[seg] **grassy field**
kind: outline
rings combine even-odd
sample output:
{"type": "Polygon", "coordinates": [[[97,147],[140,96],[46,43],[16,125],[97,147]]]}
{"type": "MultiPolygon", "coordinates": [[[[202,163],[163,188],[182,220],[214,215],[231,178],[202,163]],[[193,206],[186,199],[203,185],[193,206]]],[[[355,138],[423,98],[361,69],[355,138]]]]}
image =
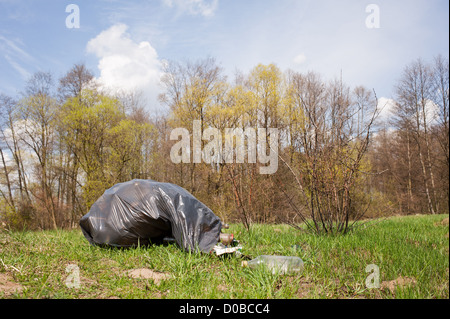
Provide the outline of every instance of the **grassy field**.
{"type": "Polygon", "coordinates": [[[0,231],[0,298],[169,298],[173,299],[260,298],[424,298],[449,298],[449,236],[448,215],[423,216],[393,217],[362,230],[340,237],[316,236],[301,233],[286,225],[253,225],[251,231],[247,232],[242,225],[231,225],[230,230],[241,243],[244,256],[253,257],[264,254],[299,256],[304,260],[306,270],[300,275],[278,275],[262,270],[252,270],[241,266],[242,259],[234,256],[225,258],[204,254],[191,254],[181,251],[176,245],[141,247],[134,249],[108,249],[90,246],[79,230],[65,231],[17,232],[0,231]],[[376,286],[376,270],[365,271],[368,265],[376,265],[379,270],[379,288],[367,288],[366,281],[376,286]]]}

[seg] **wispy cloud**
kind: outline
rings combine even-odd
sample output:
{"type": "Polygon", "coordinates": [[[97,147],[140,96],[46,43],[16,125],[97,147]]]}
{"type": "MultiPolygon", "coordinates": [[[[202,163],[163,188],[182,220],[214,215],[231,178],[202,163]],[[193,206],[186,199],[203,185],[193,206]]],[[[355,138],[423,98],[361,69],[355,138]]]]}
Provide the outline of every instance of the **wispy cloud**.
{"type": "Polygon", "coordinates": [[[31,73],[29,72],[17,62],[7,55],[5,55],[5,58],[8,62],[21,76],[24,80],[30,79],[31,73]]]}
{"type": "Polygon", "coordinates": [[[2,35],[0,35],[0,52],[11,67],[19,73],[21,77],[25,80],[29,78],[31,74],[26,69],[22,64],[27,64],[33,62],[34,58],[22,48],[23,44],[17,40],[13,40],[9,39],[2,35]]]}
{"type": "Polygon", "coordinates": [[[0,36],[0,49],[4,52],[8,52],[23,59],[31,60],[32,58],[25,50],[19,47],[21,44],[18,43],[18,41],[14,41],[7,38],[1,35],[0,36]]]}
{"type": "Polygon", "coordinates": [[[293,59],[293,61],[296,65],[297,64],[301,64],[305,62],[306,61],[306,57],[305,54],[302,53],[298,55],[293,59]]]}
{"type": "Polygon", "coordinates": [[[0,0],[0,6],[1,6],[0,10],[2,14],[2,19],[15,21],[21,23],[28,23],[34,20],[36,12],[32,7],[32,3],[29,1],[4,0],[3,0],[0,0]]]}
{"type": "Polygon", "coordinates": [[[177,9],[179,14],[186,13],[193,15],[201,15],[205,17],[209,17],[213,16],[218,6],[219,0],[162,0],[164,4],[170,7],[173,7],[177,9]]]}

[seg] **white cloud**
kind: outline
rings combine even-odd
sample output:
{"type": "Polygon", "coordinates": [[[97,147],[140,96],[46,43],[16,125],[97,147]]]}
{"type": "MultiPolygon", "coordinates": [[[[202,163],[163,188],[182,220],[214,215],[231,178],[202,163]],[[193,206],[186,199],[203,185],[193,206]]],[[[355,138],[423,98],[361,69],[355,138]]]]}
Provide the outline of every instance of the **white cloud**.
{"type": "Polygon", "coordinates": [[[384,121],[388,120],[392,117],[394,109],[396,105],[396,103],[394,99],[383,97],[378,98],[378,103],[377,107],[380,113],[379,115],[379,119],[384,121]]]}
{"type": "Polygon", "coordinates": [[[179,13],[187,13],[193,15],[197,15],[199,14],[206,17],[210,17],[213,16],[218,6],[218,0],[163,0],[164,4],[170,7],[176,7],[179,11],[179,13]]]}
{"type": "MultiPolygon", "coordinates": [[[[380,111],[379,118],[380,121],[387,121],[391,119],[394,115],[396,104],[396,100],[389,98],[382,97],[378,99],[378,110],[380,111]]],[[[437,105],[431,100],[427,100],[425,104],[425,119],[427,122],[427,126],[436,124],[439,116],[439,109],[437,105]]],[[[419,117],[420,125],[424,125],[423,118],[423,111],[419,108],[419,117]]],[[[411,114],[411,118],[414,124],[416,114],[411,114]]]]}
{"type": "Polygon", "coordinates": [[[128,27],[124,24],[117,24],[100,33],[97,37],[90,40],[87,45],[87,51],[96,55],[99,59],[98,67],[100,71],[100,77],[96,80],[104,87],[113,90],[117,90],[125,92],[136,91],[142,92],[148,103],[154,108],[157,104],[157,96],[159,92],[159,86],[162,73],[161,64],[156,51],[149,42],[143,41],[138,43],[134,41],[127,32],[128,27]]]}
{"type": "MultiPolygon", "coordinates": [[[[35,122],[31,120],[17,120],[13,122],[15,138],[17,140],[19,152],[23,162],[25,170],[25,178],[29,180],[34,168],[38,163],[38,158],[35,152],[30,147],[33,143],[32,136],[39,131],[39,125],[35,122]]],[[[13,145],[13,137],[11,128],[5,128],[0,134],[7,144],[11,146],[13,145]]],[[[14,165],[12,154],[7,148],[3,148],[3,154],[5,158],[5,162],[7,166],[14,165]]],[[[12,170],[10,177],[14,181],[17,177],[17,173],[12,170]]],[[[2,169],[3,165],[0,160],[0,169],[2,169]]]]}
{"type": "Polygon", "coordinates": [[[298,55],[294,58],[293,62],[297,64],[301,64],[305,62],[306,61],[306,57],[303,53],[298,55]]]}

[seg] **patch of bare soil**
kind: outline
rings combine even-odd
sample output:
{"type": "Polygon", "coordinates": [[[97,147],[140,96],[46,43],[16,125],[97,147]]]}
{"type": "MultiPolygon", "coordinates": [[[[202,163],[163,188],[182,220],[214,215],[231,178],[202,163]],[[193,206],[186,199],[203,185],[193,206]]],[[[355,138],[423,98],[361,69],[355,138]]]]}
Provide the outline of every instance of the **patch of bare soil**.
{"type": "Polygon", "coordinates": [[[0,229],[0,245],[5,245],[12,242],[12,240],[8,233],[2,231],[1,227],[0,229]]]}
{"type": "Polygon", "coordinates": [[[229,290],[227,286],[224,284],[219,284],[217,287],[218,290],[223,292],[227,292],[229,290]]]}
{"type": "Polygon", "coordinates": [[[449,224],[449,218],[447,217],[448,218],[444,218],[442,221],[438,222],[435,223],[435,226],[440,226],[440,225],[444,226],[448,226],[449,224]]]}
{"type": "Polygon", "coordinates": [[[7,295],[10,295],[14,293],[19,293],[21,292],[23,288],[21,285],[17,283],[13,280],[11,278],[8,274],[4,273],[0,273],[0,293],[7,295]]]}
{"type": "Polygon", "coordinates": [[[161,272],[157,272],[147,268],[137,268],[139,269],[134,269],[127,271],[127,275],[132,278],[141,279],[152,279],[155,283],[157,286],[163,280],[165,280],[171,278],[170,274],[165,273],[161,272]]]}
{"type": "MultiPolygon", "coordinates": [[[[301,278],[300,282],[297,285],[297,291],[296,293],[297,297],[301,299],[308,298],[308,297],[312,290],[314,290],[315,286],[314,282],[305,278],[301,278]]],[[[318,291],[321,291],[321,289],[319,286],[318,291]]]]}
{"type": "Polygon", "coordinates": [[[404,277],[401,276],[396,279],[389,281],[383,281],[380,286],[381,290],[388,289],[392,292],[390,293],[395,293],[396,287],[398,286],[402,287],[409,286],[414,286],[417,282],[414,278],[404,277]]]}

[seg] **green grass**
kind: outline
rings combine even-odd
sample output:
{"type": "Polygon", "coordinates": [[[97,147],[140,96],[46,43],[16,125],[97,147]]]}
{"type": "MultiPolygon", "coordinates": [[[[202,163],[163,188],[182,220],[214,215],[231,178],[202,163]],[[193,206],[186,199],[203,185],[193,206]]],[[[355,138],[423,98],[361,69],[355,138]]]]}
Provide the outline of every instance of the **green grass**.
{"type": "Polygon", "coordinates": [[[176,245],[141,247],[130,249],[106,249],[89,245],[80,230],[64,231],[17,232],[0,231],[0,274],[4,280],[21,285],[21,290],[15,293],[5,289],[5,283],[0,282],[0,298],[188,298],[192,299],[201,298],[213,299],[224,298],[386,298],[449,298],[449,226],[440,222],[449,215],[422,216],[393,217],[365,229],[342,236],[316,236],[302,233],[286,225],[254,225],[248,233],[241,224],[231,225],[230,230],[241,243],[243,254],[252,258],[264,254],[299,256],[304,260],[306,270],[300,275],[280,275],[261,270],[252,270],[241,266],[242,259],[235,257],[218,257],[206,254],[191,254],[181,251],[176,245]],[[131,278],[126,272],[137,268],[146,268],[163,273],[168,277],[158,282],[152,279],[131,278]],[[381,288],[366,288],[366,267],[369,263],[379,266],[381,288]],[[68,288],[64,282],[71,273],[66,272],[66,267],[72,264],[79,268],[80,288],[68,288]],[[386,287],[388,283],[400,277],[407,278],[413,283],[406,285],[398,285],[391,290],[386,287]]]}

